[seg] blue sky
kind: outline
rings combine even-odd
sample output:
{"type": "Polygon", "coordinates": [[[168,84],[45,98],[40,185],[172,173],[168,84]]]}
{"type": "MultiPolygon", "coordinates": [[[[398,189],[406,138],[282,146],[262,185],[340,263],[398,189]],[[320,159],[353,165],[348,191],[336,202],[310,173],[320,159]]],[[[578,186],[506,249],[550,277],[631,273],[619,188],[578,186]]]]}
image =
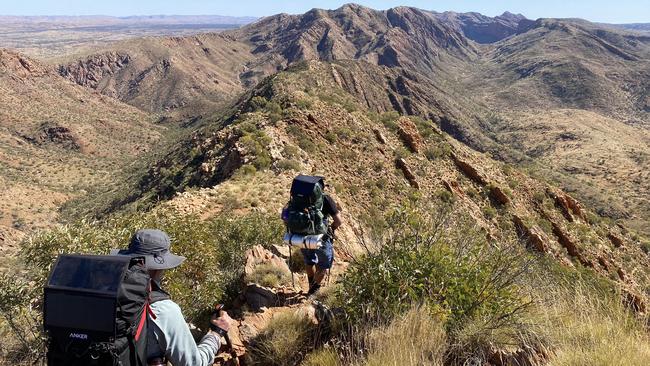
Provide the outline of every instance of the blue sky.
{"type": "MultiPolygon", "coordinates": [[[[270,0],[248,0],[228,1],[206,0],[58,0],[0,0],[0,15],[88,15],[92,14],[113,15],[148,15],[159,14],[196,15],[200,14],[246,16],[264,16],[281,12],[292,13],[301,13],[312,8],[336,8],[350,1],[270,0]]],[[[359,0],[355,2],[377,9],[384,9],[400,5],[407,5],[429,10],[443,11],[450,10],[462,12],[467,11],[475,11],[492,16],[500,14],[507,10],[516,13],[521,13],[532,19],[543,17],[578,17],[594,21],[617,23],[643,22],[650,23],[650,0],[538,0],[534,1],[496,0],[435,0],[431,1],[407,0],[395,1],[383,0],[367,1],[359,0]]]]}

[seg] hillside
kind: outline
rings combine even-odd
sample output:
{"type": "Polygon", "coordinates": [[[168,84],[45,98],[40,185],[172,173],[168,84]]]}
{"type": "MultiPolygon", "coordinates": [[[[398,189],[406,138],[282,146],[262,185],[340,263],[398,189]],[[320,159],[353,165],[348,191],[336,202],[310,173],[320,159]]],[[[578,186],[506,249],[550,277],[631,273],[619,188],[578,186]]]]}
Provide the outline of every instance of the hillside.
{"type": "Polygon", "coordinates": [[[165,284],[191,324],[201,328],[216,302],[225,303],[235,319],[230,334],[236,353],[247,356],[246,364],[279,365],[537,365],[614,364],[646,365],[650,355],[647,330],[650,281],[650,208],[647,164],[650,153],[648,94],[650,40],[646,36],[577,20],[540,19],[534,22],[508,12],[493,18],[474,13],[436,13],[405,7],[379,11],[352,4],[333,10],[315,9],[301,15],[280,14],[228,32],[128,40],[51,67],[11,51],[0,51],[0,101],[12,107],[0,110],[0,153],[5,189],[2,239],[13,242],[29,231],[18,256],[5,256],[8,271],[0,271],[0,336],[12,339],[0,351],[0,360],[34,360],[43,351],[40,312],[41,286],[57,253],[102,253],[125,244],[134,230],[152,226],[170,232],[174,251],[189,258],[182,267],[168,273],[165,284]],[[300,264],[282,244],[283,224],[278,214],[286,203],[292,178],[301,173],[325,176],[328,191],[341,206],[344,224],[335,234],[336,263],[325,286],[315,298],[305,298],[306,275],[288,272],[300,264]],[[68,225],[51,228],[62,217],[68,225]]]}
{"type": "Polygon", "coordinates": [[[0,103],[9,108],[0,108],[0,165],[2,172],[0,179],[4,188],[0,197],[0,247],[5,250],[24,234],[52,225],[58,218],[58,208],[69,199],[83,196],[88,189],[110,185],[115,172],[121,169],[125,162],[150,149],[161,137],[161,129],[152,125],[150,117],[138,110],[113,99],[90,91],[67,81],[58,75],[54,69],[12,51],[0,50],[0,103]]]}
{"type": "Polygon", "coordinates": [[[370,75],[363,80],[344,78],[346,83],[357,83],[356,92],[362,97],[365,90],[374,90],[365,103],[378,113],[391,109],[432,119],[447,133],[478,150],[491,153],[493,157],[531,169],[541,178],[552,180],[591,204],[607,217],[624,220],[639,230],[648,230],[647,188],[640,170],[648,150],[648,94],[650,39],[645,36],[583,21],[543,19],[534,22],[512,14],[491,18],[477,14],[435,13],[404,7],[378,11],[356,5],[347,5],[335,10],[314,10],[302,15],[279,15],[265,18],[235,31],[179,39],[160,38],[124,44],[104,53],[89,56],[60,68],[61,73],[72,80],[118,98],[144,110],[163,114],[163,119],[196,121],[210,116],[215,107],[227,105],[227,101],[276,71],[303,60],[358,60],[391,69],[389,81],[370,75]],[[554,139],[545,141],[533,151],[520,144],[521,139],[537,141],[535,121],[521,115],[534,115],[549,121],[558,132],[554,139]],[[567,147],[565,139],[557,136],[580,136],[586,134],[574,128],[573,114],[582,119],[598,116],[585,127],[591,137],[580,138],[567,147]],[[611,138],[608,129],[620,130],[617,140],[603,145],[600,141],[611,138]],[[635,181],[619,182],[615,175],[635,175],[635,181]],[[514,124],[522,131],[513,140],[511,132],[514,124]],[[570,150],[571,160],[561,158],[566,150],[570,150]],[[562,162],[561,166],[547,166],[549,161],[562,162]],[[557,121],[569,109],[577,111],[557,121]],[[626,197],[633,197],[633,205],[627,205],[626,197]]]}
{"type": "MultiPolygon", "coordinates": [[[[522,153],[524,157],[510,156],[507,160],[519,161],[544,177],[552,179],[598,208],[602,215],[616,219],[625,219],[640,230],[647,231],[648,209],[648,189],[643,171],[650,144],[648,93],[650,41],[647,37],[600,28],[586,22],[574,22],[543,20],[529,31],[495,44],[477,66],[477,73],[464,82],[468,89],[496,113],[489,115],[483,131],[492,135],[499,144],[504,144],[522,153]]],[[[502,150],[494,155],[507,156],[502,150]]]]}
{"type": "MultiPolygon", "coordinates": [[[[345,224],[337,234],[335,276],[344,276],[345,268],[359,263],[362,255],[373,252],[375,234],[390,225],[385,215],[403,207],[436,208],[449,207],[453,215],[449,220],[467,217],[477,229],[476,235],[499,247],[512,240],[535,260],[548,261],[567,273],[591,276],[616,289],[617,300],[642,316],[647,308],[647,286],[649,278],[648,240],[624,225],[613,224],[601,218],[571,194],[471,149],[440,130],[433,121],[417,117],[401,117],[393,111],[378,113],[373,111],[385,102],[362,82],[372,83],[368,75],[390,79],[394,70],[358,61],[309,61],[300,63],[263,81],[229,110],[202,125],[186,139],[181,140],[147,171],[110,195],[113,200],[109,207],[130,211],[150,206],[154,216],[177,211],[181,217],[196,217],[207,222],[227,217],[246,217],[252,213],[274,218],[287,201],[287,191],[293,177],[299,173],[325,175],[329,191],[342,207],[345,224]],[[366,98],[358,95],[358,88],[366,91],[366,98]],[[378,104],[369,105],[365,102],[370,98],[378,104]],[[345,81],[355,79],[357,85],[345,81]]],[[[238,343],[239,351],[255,354],[256,338],[272,325],[277,315],[303,311],[305,306],[291,301],[291,290],[287,284],[272,291],[288,298],[256,311],[252,302],[242,305],[239,326],[231,335],[238,343]]],[[[241,289],[243,301],[252,301],[257,295],[248,291],[268,291],[249,283],[241,289]]],[[[254,254],[264,249],[254,249],[247,259],[246,266],[267,256],[277,265],[273,254],[254,254]]],[[[504,355],[521,354],[517,344],[497,345],[491,347],[505,347],[504,355]]],[[[509,247],[507,256],[516,256],[517,250],[509,247]]],[[[401,279],[396,280],[404,287],[411,283],[401,279]]],[[[553,350],[541,358],[552,358],[553,350]]],[[[585,309],[571,309],[572,315],[585,309]]],[[[503,338],[495,337],[493,342],[503,342],[503,338]]]]}
{"type": "Polygon", "coordinates": [[[390,69],[373,67],[368,64],[347,61],[330,63],[312,61],[299,64],[264,81],[231,113],[203,126],[185,140],[181,141],[131,187],[120,192],[142,192],[131,197],[117,196],[118,207],[130,202],[140,207],[160,197],[171,198],[161,206],[208,218],[223,212],[278,212],[285,203],[287,189],[293,176],[299,172],[324,175],[351,225],[344,231],[340,253],[344,258],[355,255],[361,249],[358,235],[377,224],[383,211],[409,201],[454,202],[458,209],[472,217],[488,237],[504,239],[517,234],[532,252],[542,252],[568,266],[586,266],[607,277],[615,277],[641,299],[642,290],[636,286],[647,282],[647,257],[642,249],[647,242],[624,226],[610,225],[562,190],[534,179],[519,171],[472,150],[446,135],[431,121],[416,117],[401,117],[393,112],[377,113],[367,107],[337,75],[350,74],[359,79],[363,77],[359,69],[371,70],[375,74],[390,75],[390,69]],[[628,273],[634,273],[634,281],[628,273]]]}

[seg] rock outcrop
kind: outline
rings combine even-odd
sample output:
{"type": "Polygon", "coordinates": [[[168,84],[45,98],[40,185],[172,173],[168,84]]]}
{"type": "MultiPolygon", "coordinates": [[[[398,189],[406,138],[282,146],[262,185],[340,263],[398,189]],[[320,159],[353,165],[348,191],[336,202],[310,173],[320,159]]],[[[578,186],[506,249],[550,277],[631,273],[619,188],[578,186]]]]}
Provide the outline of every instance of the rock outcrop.
{"type": "Polygon", "coordinates": [[[573,222],[580,220],[585,223],[588,222],[586,214],[580,203],[576,200],[567,194],[563,192],[550,192],[549,195],[554,198],[556,206],[560,209],[565,217],[568,221],[573,222]]]}
{"type": "Polygon", "coordinates": [[[44,76],[50,73],[47,67],[38,62],[23,55],[17,52],[0,48],[0,73],[10,75],[15,78],[20,79],[25,79],[44,76]]]}
{"type": "Polygon", "coordinates": [[[402,140],[411,151],[415,153],[419,153],[424,143],[424,141],[419,132],[416,126],[409,118],[403,117],[398,120],[398,129],[399,135],[402,140]]]}
{"type": "Polygon", "coordinates": [[[396,162],[397,167],[401,170],[405,177],[408,181],[411,186],[416,189],[420,189],[420,185],[415,175],[411,170],[407,163],[404,159],[400,158],[396,162]]]}
{"type": "Polygon", "coordinates": [[[481,185],[486,185],[488,182],[487,178],[476,168],[469,162],[464,160],[456,154],[452,153],[451,157],[456,165],[462,173],[475,182],[481,185]]]}
{"type": "Polygon", "coordinates": [[[537,251],[543,253],[549,253],[549,239],[543,230],[536,225],[527,225],[523,219],[516,215],[513,216],[513,221],[519,233],[520,237],[526,241],[529,245],[537,251]]]}
{"type": "Polygon", "coordinates": [[[83,60],[80,60],[72,64],[59,66],[59,74],[64,77],[80,85],[96,89],[101,81],[105,78],[112,76],[127,66],[131,60],[131,55],[120,52],[107,52],[107,53],[92,55],[83,60]]]}
{"type": "Polygon", "coordinates": [[[501,187],[497,185],[491,185],[490,188],[489,194],[491,199],[495,201],[497,203],[501,205],[506,205],[510,203],[510,199],[509,197],[501,187]]]}

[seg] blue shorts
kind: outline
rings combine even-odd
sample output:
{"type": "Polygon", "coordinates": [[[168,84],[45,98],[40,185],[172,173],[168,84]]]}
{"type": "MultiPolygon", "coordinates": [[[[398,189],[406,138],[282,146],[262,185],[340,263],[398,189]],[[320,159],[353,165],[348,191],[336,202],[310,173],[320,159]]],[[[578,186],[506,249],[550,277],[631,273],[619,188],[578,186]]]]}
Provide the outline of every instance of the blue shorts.
{"type": "Polygon", "coordinates": [[[328,238],[327,240],[323,242],[323,246],[319,249],[301,249],[304,259],[305,265],[310,266],[315,265],[322,269],[330,269],[332,266],[334,258],[333,247],[331,239],[328,238]]]}

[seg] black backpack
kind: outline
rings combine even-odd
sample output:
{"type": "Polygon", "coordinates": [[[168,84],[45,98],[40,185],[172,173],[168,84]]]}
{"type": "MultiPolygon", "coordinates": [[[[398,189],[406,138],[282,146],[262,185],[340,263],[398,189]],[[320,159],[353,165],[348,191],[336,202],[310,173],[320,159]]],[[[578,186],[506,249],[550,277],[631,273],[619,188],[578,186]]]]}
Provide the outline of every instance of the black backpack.
{"type": "Polygon", "coordinates": [[[310,235],[327,234],[327,226],[323,212],[324,198],[323,187],[324,189],[324,177],[300,175],[293,179],[290,194],[290,200],[287,206],[285,217],[288,231],[293,234],[310,235]]]}
{"type": "Polygon", "coordinates": [[[43,320],[48,339],[47,365],[52,366],[75,366],[80,365],[115,366],[147,366],[147,318],[150,307],[151,280],[145,267],[143,257],[115,256],[60,255],[52,270],[44,292],[43,320]]]}

